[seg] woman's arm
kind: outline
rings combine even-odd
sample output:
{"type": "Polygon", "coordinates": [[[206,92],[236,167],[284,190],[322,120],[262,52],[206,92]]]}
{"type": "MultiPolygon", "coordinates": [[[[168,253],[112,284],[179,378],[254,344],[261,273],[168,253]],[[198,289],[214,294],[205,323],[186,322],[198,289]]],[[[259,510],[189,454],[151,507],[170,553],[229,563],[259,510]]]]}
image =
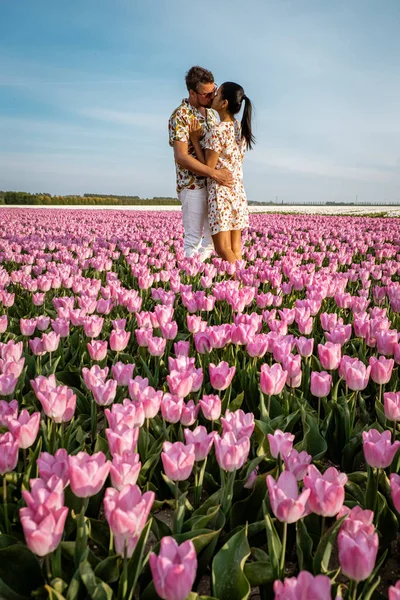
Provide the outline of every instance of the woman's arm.
{"type": "Polygon", "coordinates": [[[207,149],[206,148],[205,155],[205,163],[209,168],[214,169],[215,169],[219,158],[220,153],[213,150],[207,149]]]}

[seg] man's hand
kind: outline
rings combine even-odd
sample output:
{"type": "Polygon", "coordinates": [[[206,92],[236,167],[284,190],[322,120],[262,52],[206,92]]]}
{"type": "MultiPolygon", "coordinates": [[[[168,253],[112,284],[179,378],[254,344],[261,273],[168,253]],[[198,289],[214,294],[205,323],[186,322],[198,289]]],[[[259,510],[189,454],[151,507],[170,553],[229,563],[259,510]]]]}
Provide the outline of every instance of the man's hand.
{"type": "Polygon", "coordinates": [[[195,140],[200,140],[203,136],[203,134],[201,126],[199,122],[196,118],[193,118],[189,124],[189,135],[192,142],[195,140]]]}
{"type": "Polygon", "coordinates": [[[233,178],[232,174],[229,170],[225,169],[214,169],[213,174],[210,176],[219,184],[228,187],[232,187],[233,185],[233,178]]]}

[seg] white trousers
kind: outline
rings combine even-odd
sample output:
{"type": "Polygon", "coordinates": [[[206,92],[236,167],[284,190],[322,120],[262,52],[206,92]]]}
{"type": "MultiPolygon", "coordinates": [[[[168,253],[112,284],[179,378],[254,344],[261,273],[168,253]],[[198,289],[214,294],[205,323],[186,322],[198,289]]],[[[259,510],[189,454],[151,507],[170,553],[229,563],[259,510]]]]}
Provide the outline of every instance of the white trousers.
{"type": "Polygon", "coordinates": [[[208,218],[207,189],[205,186],[204,188],[191,190],[185,188],[179,194],[179,199],[182,205],[182,214],[184,230],[184,253],[186,257],[190,257],[198,253],[203,260],[211,255],[214,248],[208,218]]]}

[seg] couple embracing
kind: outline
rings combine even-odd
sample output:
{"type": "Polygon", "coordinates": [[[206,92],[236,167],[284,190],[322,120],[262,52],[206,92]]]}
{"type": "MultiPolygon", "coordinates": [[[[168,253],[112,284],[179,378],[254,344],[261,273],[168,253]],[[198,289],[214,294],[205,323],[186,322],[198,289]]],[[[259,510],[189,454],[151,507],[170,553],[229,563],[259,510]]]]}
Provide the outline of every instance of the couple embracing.
{"type": "Polygon", "coordinates": [[[186,73],[186,85],[189,95],[172,114],[169,121],[169,143],[173,147],[176,167],[178,197],[182,205],[185,256],[189,257],[198,253],[202,261],[208,258],[214,249],[222,259],[232,263],[242,258],[241,245],[241,231],[248,226],[248,205],[243,183],[242,163],[246,149],[251,149],[254,143],[251,124],[252,106],[242,87],[234,82],[225,82],[217,88],[212,72],[195,65],[186,73]],[[235,117],[243,107],[241,123],[235,117]]]}

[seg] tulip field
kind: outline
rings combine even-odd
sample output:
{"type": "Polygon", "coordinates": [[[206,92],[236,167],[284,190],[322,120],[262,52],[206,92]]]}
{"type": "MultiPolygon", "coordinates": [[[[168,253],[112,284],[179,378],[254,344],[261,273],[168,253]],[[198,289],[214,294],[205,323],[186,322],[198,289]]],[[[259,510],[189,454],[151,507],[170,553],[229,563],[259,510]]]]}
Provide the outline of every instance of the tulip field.
{"type": "Polygon", "coordinates": [[[182,215],[173,212],[3,209],[0,214],[0,599],[187,600],[336,600],[400,600],[400,382],[400,220],[392,218],[254,214],[243,236],[243,260],[231,266],[214,255],[205,262],[183,256],[182,215]]]}

